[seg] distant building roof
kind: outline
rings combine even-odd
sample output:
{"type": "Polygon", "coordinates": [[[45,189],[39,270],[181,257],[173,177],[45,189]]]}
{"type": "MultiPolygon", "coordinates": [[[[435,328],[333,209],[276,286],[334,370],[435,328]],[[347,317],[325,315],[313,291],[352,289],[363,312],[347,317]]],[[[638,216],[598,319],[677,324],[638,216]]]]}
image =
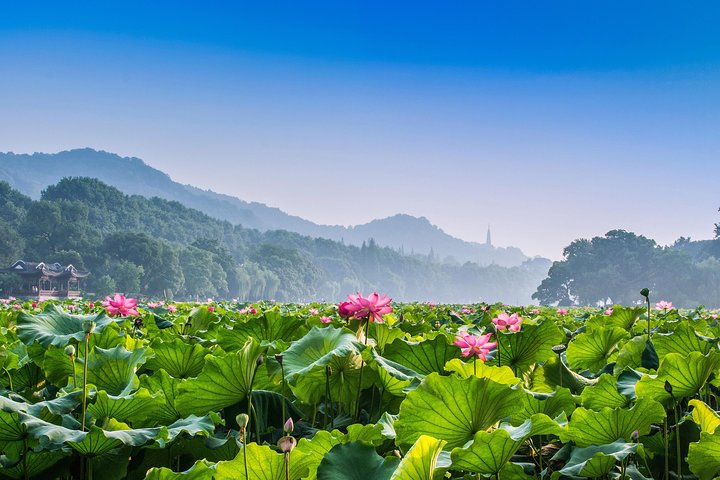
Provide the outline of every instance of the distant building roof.
{"type": "Polygon", "coordinates": [[[14,273],[24,277],[41,277],[66,278],[83,278],[88,276],[90,272],[81,271],[77,270],[73,265],[69,265],[65,266],[58,263],[32,262],[27,262],[19,259],[8,268],[4,269],[0,269],[0,273],[14,273]]]}

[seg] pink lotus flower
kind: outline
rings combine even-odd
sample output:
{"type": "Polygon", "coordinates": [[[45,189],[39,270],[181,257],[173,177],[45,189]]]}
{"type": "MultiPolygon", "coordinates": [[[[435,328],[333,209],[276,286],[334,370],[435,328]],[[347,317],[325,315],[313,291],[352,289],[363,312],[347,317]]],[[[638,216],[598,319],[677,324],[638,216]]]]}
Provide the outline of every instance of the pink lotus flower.
{"type": "Polygon", "coordinates": [[[346,302],[340,302],[338,305],[338,313],[340,317],[346,319],[352,316],[354,312],[352,308],[352,303],[348,301],[344,301],[346,302]]]}
{"type": "Polygon", "coordinates": [[[147,305],[147,307],[152,309],[156,308],[160,306],[160,304],[156,302],[148,302],[147,305]]]}
{"type": "Polygon", "coordinates": [[[492,333],[477,336],[469,334],[466,332],[461,332],[456,338],[454,344],[455,345],[461,348],[462,356],[467,357],[474,355],[484,361],[485,361],[487,356],[493,348],[497,347],[497,342],[491,342],[489,341],[492,335],[492,333]]]}
{"type": "Polygon", "coordinates": [[[489,311],[489,307],[484,305],[485,306],[480,307],[480,310],[483,312],[487,312],[489,311]]]}
{"type": "Polygon", "coordinates": [[[563,308],[558,308],[557,310],[557,314],[563,316],[564,316],[568,314],[568,310],[563,308]]]}
{"type": "Polygon", "coordinates": [[[12,307],[17,310],[19,310],[23,307],[19,304],[13,304],[12,307]]]}
{"type": "Polygon", "coordinates": [[[258,313],[256,309],[257,308],[251,307],[250,306],[249,313],[252,315],[256,315],[258,313]]]}
{"type": "Polygon", "coordinates": [[[317,315],[319,314],[319,310],[315,308],[310,308],[308,311],[309,314],[312,315],[317,315]]]}
{"type": "Polygon", "coordinates": [[[438,306],[437,302],[427,302],[427,304],[430,308],[434,308],[438,306]]]}
{"type": "Polygon", "coordinates": [[[133,298],[127,298],[119,293],[115,293],[114,297],[107,296],[102,305],[106,307],[107,311],[110,316],[134,316],[139,315],[137,308],[137,300],[133,298]]]}
{"type": "Polygon", "coordinates": [[[31,304],[31,306],[33,309],[37,308],[38,304],[38,302],[37,301],[33,301],[31,304]]]}
{"type": "Polygon", "coordinates": [[[208,306],[207,308],[208,312],[214,312],[215,309],[214,306],[208,306]]]}
{"type": "Polygon", "coordinates": [[[540,314],[540,310],[536,308],[533,308],[531,312],[534,315],[538,315],[540,314]]]}
{"type": "Polygon", "coordinates": [[[474,311],[471,309],[467,308],[463,308],[462,311],[463,314],[472,314],[474,311]]]}
{"type": "Polygon", "coordinates": [[[350,304],[345,306],[346,310],[351,312],[352,316],[359,319],[366,318],[372,322],[383,323],[382,315],[392,312],[392,308],[388,304],[393,300],[386,295],[380,296],[376,291],[367,297],[363,297],[358,291],[357,295],[347,295],[350,301],[345,303],[350,304]]]}
{"type": "Polygon", "coordinates": [[[506,312],[502,312],[497,317],[492,319],[498,331],[503,331],[507,330],[511,332],[516,332],[520,331],[523,320],[516,312],[509,316],[506,312]]]}
{"type": "Polygon", "coordinates": [[[10,302],[10,300],[8,299],[0,299],[0,302],[5,305],[8,305],[10,302]]]}
{"type": "Polygon", "coordinates": [[[323,316],[321,317],[320,318],[320,322],[326,324],[333,322],[331,321],[333,320],[329,317],[327,316],[323,316]]]}
{"type": "Polygon", "coordinates": [[[170,313],[176,313],[177,311],[177,307],[174,305],[169,305],[168,304],[167,309],[170,313]]]}
{"type": "Polygon", "coordinates": [[[77,306],[72,304],[71,304],[67,306],[68,311],[75,311],[77,308],[77,306]]]}
{"type": "Polygon", "coordinates": [[[657,302],[654,307],[658,310],[664,311],[666,312],[671,310],[674,308],[672,302],[668,302],[663,300],[664,301],[657,302]]]}
{"type": "Polygon", "coordinates": [[[613,308],[611,307],[606,310],[605,310],[604,314],[609,316],[613,314],[613,308]]]}
{"type": "Polygon", "coordinates": [[[718,314],[710,314],[710,318],[714,319],[718,319],[719,315],[718,317],[718,314]]]}

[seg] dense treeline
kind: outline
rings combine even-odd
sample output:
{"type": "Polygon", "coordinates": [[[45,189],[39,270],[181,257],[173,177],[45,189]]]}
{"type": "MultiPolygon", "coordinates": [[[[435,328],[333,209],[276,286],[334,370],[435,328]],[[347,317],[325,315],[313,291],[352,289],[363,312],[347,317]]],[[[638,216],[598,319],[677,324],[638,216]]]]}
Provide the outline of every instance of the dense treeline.
{"type": "MultiPolygon", "coordinates": [[[[355,290],[388,292],[397,299],[460,302],[501,300],[510,303],[526,303],[549,267],[549,262],[542,260],[529,261],[517,268],[481,267],[475,264],[450,265],[434,262],[432,258],[403,255],[392,249],[379,247],[371,239],[360,248],[321,238],[312,238],[285,231],[262,232],[214,219],[177,202],[126,194],[95,179],[85,178],[66,178],[45,190],[40,200],[34,201],[14,190],[6,183],[0,183],[0,264],[7,266],[17,259],[59,262],[92,272],[85,289],[99,296],[118,290],[135,295],[182,298],[237,298],[241,300],[274,299],[285,301],[336,300],[355,290]]],[[[11,283],[16,280],[6,275],[1,282],[11,283]]]]}
{"type": "Polygon", "coordinates": [[[651,288],[654,298],[671,300],[677,307],[692,307],[702,304],[709,307],[720,307],[720,226],[716,226],[716,240],[693,242],[683,237],[670,246],[664,247],[657,245],[654,240],[622,230],[612,230],[602,237],[576,240],[564,249],[564,260],[553,263],[546,279],[541,283],[533,297],[545,304],[558,302],[563,305],[632,304],[641,300],[639,292],[643,287],[651,288]]]}

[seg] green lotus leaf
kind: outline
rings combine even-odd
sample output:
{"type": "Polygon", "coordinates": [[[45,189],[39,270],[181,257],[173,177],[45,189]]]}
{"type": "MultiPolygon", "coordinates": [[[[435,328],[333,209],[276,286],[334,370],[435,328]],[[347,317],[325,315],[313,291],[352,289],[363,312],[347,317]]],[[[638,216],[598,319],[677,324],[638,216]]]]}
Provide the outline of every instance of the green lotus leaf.
{"type": "Polygon", "coordinates": [[[254,339],[249,339],[241,350],[227,354],[223,356],[208,355],[202,371],[196,378],[189,379],[178,386],[175,408],[184,416],[191,414],[204,414],[210,411],[216,411],[245,399],[250,391],[254,372],[257,367],[257,360],[264,349],[254,339]]]}
{"type": "Polygon", "coordinates": [[[141,424],[147,426],[155,419],[158,411],[162,407],[163,399],[159,396],[151,395],[149,391],[145,388],[141,388],[132,394],[121,396],[113,396],[104,391],[99,391],[93,404],[88,405],[87,409],[93,417],[99,420],[108,418],[113,418],[121,422],[129,423],[136,427],[141,424]]]}
{"type": "Polygon", "coordinates": [[[153,412],[153,419],[160,424],[169,424],[182,417],[182,414],[176,409],[175,404],[178,397],[178,390],[181,380],[172,378],[165,370],[161,369],[154,372],[152,376],[145,375],[141,376],[140,381],[141,387],[146,388],[156,396],[158,397],[158,409],[153,412]]]}
{"type": "Polygon", "coordinates": [[[689,444],[689,450],[687,459],[691,472],[697,476],[701,480],[710,480],[720,475],[720,430],[713,433],[703,431],[700,434],[700,441],[689,444]]]}
{"type": "Polygon", "coordinates": [[[316,367],[326,367],[334,357],[344,357],[350,354],[359,354],[362,347],[353,333],[346,329],[328,327],[324,328],[313,327],[305,336],[291,345],[283,354],[283,362],[286,378],[291,382],[303,374],[308,373],[316,367]]]}
{"type": "MultiPolygon", "coordinates": [[[[52,467],[69,454],[61,451],[43,451],[37,452],[30,450],[27,457],[27,478],[33,478],[52,467]]],[[[26,478],[23,462],[18,462],[10,467],[6,467],[0,468],[0,475],[16,479],[21,479],[26,478]]]]}
{"type": "Polygon", "coordinates": [[[456,373],[462,378],[467,378],[472,376],[476,376],[482,378],[487,378],[502,384],[513,385],[517,384],[519,380],[515,375],[511,368],[506,366],[498,367],[493,365],[489,365],[479,360],[475,361],[464,362],[460,359],[451,359],[445,366],[445,371],[456,373]]]}
{"type": "Polygon", "coordinates": [[[348,433],[343,438],[343,443],[354,442],[358,442],[376,446],[382,445],[387,438],[383,433],[383,425],[379,424],[370,424],[366,425],[354,424],[347,427],[348,433]]]}
{"type": "Polygon", "coordinates": [[[672,396],[665,389],[665,383],[669,382],[672,387],[674,397],[678,400],[687,397],[694,397],[705,384],[709,377],[720,365],[720,353],[712,352],[706,356],[699,352],[693,352],[687,355],[676,353],[669,353],[664,357],[656,375],[645,375],[636,383],[635,390],[638,398],[651,398],[667,405],[672,404],[672,396]]]}
{"type": "MultiPolygon", "coordinates": [[[[329,385],[333,402],[343,403],[351,412],[355,408],[356,396],[360,374],[361,358],[359,354],[362,346],[348,329],[322,328],[314,327],[307,335],[292,344],[283,354],[283,363],[286,377],[294,394],[302,401],[308,403],[315,403],[325,396],[326,384],[326,367],[330,367],[329,385]]],[[[366,369],[363,379],[363,387],[368,386],[373,380],[372,369],[366,369]]]]}
{"type": "Polygon", "coordinates": [[[486,429],[498,421],[519,411],[524,392],[485,378],[474,377],[463,379],[456,376],[444,377],[434,373],[427,376],[419,386],[408,394],[407,398],[402,402],[398,419],[394,424],[397,433],[396,444],[401,445],[413,445],[421,435],[428,435],[438,439],[447,441],[447,448],[459,447],[471,440],[476,432],[486,429]]]}
{"type": "Polygon", "coordinates": [[[353,442],[345,444],[341,444],[334,447],[324,456],[317,470],[317,480],[366,480],[370,478],[374,480],[389,480],[399,463],[399,459],[395,458],[384,459],[376,453],[375,448],[362,443],[353,442]]]}
{"type": "Polygon", "coordinates": [[[674,327],[672,333],[653,335],[653,340],[658,355],[661,359],[670,353],[678,353],[684,355],[688,355],[693,352],[700,352],[705,355],[713,349],[713,343],[705,339],[701,338],[687,320],[678,323],[674,327]]]}
{"type": "MultiPolygon", "coordinates": [[[[284,455],[273,450],[267,446],[260,446],[255,443],[246,444],[247,467],[250,480],[285,480],[285,464],[284,455]]],[[[246,480],[244,456],[242,449],[232,461],[221,461],[216,464],[214,480],[246,480]]],[[[309,472],[308,466],[313,461],[309,456],[296,448],[290,454],[289,459],[290,465],[289,480],[298,480],[307,476],[309,472]]]]}
{"type": "Polygon", "coordinates": [[[546,320],[536,325],[530,324],[524,324],[521,331],[517,333],[504,333],[496,336],[499,344],[501,365],[510,367],[518,375],[527,372],[532,365],[543,362],[555,356],[552,347],[564,341],[564,333],[550,320],[546,320]]]}
{"type": "Polygon", "coordinates": [[[178,337],[174,337],[171,341],[154,341],[152,345],[152,350],[155,356],[146,361],[145,368],[152,370],[164,369],[167,373],[176,378],[184,378],[195,377],[200,374],[205,363],[205,356],[211,351],[197,343],[190,343],[178,337]]]}
{"type": "Polygon", "coordinates": [[[511,422],[514,424],[520,424],[537,414],[544,414],[551,418],[555,418],[563,414],[569,417],[576,407],[576,401],[569,389],[557,387],[555,391],[549,394],[526,391],[526,395],[522,397],[520,409],[512,416],[511,422]]]}
{"type": "Polygon", "coordinates": [[[26,430],[20,419],[20,418],[17,412],[7,412],[3,410],[0,410],[0,446],[6,443],[20,441],[24,438],[26,430]]]}
{"type": "Polygon", "coordinates": [[[602,477],[608,474],[615,466],[618,461],[621,461],[631,454],[637,451],[638,445],[633,443],[625,443],[624,441],[618,440],[618,441],[605,445],[587,447],[574,449],[569,460],[559,472],[563,475],[571,477],[582,477],[593,478],[602,477]]]}
{"type": "Polygon", "coordinates": [[[428,375],[434,372],[443,373],[446,363],[454,358],[459,358],[461,354],[460,348],[450,343],[447,336],[443,334],[440,334],[433,339],[416,342],[410,342],[400,338],[395,340],[391,344],[386,345],[383,356],[387,359],[405,366],[422,375],[428,375]]]}
{"type": "Polygon", "coordinates": [[[535,435],[562,435],[562,429],[554,420],[543,414],[536,414],[517,427],[513,427],[509,425],[503,425],[492,431],[481,431],[476,433],[471,444],[464,448],[456,448],[451,451],[452,469],[479,473],[483,475],[495,475],[509,462],[512,457],[528,438],[535,435]]]}
{"type": "MultiPolygon", "coordinates": [[[[125,395],[137,388],[139,381],[135,374],[139,366],[146,361],[146,349],[138,349],[129,351],[123,346],[118,346],[111,349],[105,349],[97,347],[89,354],[88,365],[88,382],[96,386],[99,390],[103,390],[112,395],[125,395]]],[[[83,359],[79,359],[76,366],[80,369],[83,359]]]]}
{"type": "Polygon", "coordinates": [[[191,311],[186,320],[185,334],[192,336],[199,336],[216,327],[220,322],[220,317],[215,313],[210,311],[204,307],[194,307],[191,311]]]}
{"type": "Polygon", "coordinates": [[[18,411],[17,415],[27,431],[29,436],[38,440],[40,448],[52,448],[60,446],[67,442],[81,442],[87,436],[87,432],[80,431],[78,422],[72,418],[64,417],[77,425],[78,429],[68,428],[62,425],[57,425],[28,414],[18,411]]]}
{"type": "Polygon", "coordinates": [[[604,408],[598,412],[579,407],[574,411],[569,423],[569,433],[572,440],[580,447],[587,447],[591,445],[600,445],[612,443],[620,439],[626,441],[631,438],[633,432],[637,430],[639,435],[648,435],[651,425],[662,422],[665,417],[665,410],[661,404],[651,399],[641,398],[631,409],[615,408],[604,408]]]}
{"type": "Polygon", "coordinates": [[[570,389],[575,394],[579,394],[587,387],[596,384],[598,379],[589,379],[571,370],[566,363],[564,354],[560,356],[555,355],[549,359],[541,366],[535,366],[523,375],[524,382],[527,388],[535,392],[548,393],[552,393],[558,387],[562,387],[570,389]]]}
{"type": "Polygon", "coordinates": [[[601,370],[608,363],[616,357],[622,343],[627,340],[630,336],[629,332],[623,328],[617,327],[608,328],[602,327],[589,329],[588,331],[579,335],[569,342],[566,354],[569,365],[575,370],[583,370],[588,369],[594,372],[601,370]]]}
{"type": "Polygon", "coordinates": [[[693,420],[701,429],[701,431],[711,434],[715,433],[720,425],[720,415],[705,403],[696,399],[694,399],[689,401],[689,406],[693,407],[692,416],[693,420]]]}
{"type": "Polygon", "coordinates": [[[68,440],[67,444],[83,455],[89,457],[96,457],[104,454],[123,445],[134,446],[141,446],[153,441],[160,432],[159,428],[145,429],[121,429],[125,425],[111,420],[108,424],[108,428],[118,428],[118,430],[104,430],[92,425],[81,440],[77,441],[68,440]]]}
{"type": "Polygon", "coordinates": [[[199,460],[189,469],[183,472],[175,472],[168,468],[159,468],[155,467],[148,470],[145,480],[214,480],[214,465],[210,465],[206,460],[199,460]]]}
{"type": "Polygon", "coordinates": [[[385,346],[391,343],[397,339],[401,338],[405,335],[404,331],[398,328],[394,328],[387,323],[373,323],[369,336],[376,341],[375,347],[381,354],[384,350],[385,346]]]}
{"type": "Polygon", "coordinates": [[[626,368],[638,368],[642,367],[642,357],[647,345],[647,336],[636,336],[623,344],[618,353],[616,359],[616,364],[614,370],[616,374],[626,368]]]}
{"type": "Polygon", "coordinates": [[[72,315],[62,310],[58,305],[48,304],[42,313],[30,314],[22,311],[17,317],[17,335],[27,346],[36,341],[46,348],[51,345],[63,347],[69,344],[72,339],[78,342],[84,341],[85,335],[83,328],[83,321],[92,320],[96,325],[95,332],[100,333],[110,324],[123,321],[125,319],[118,319],[114,320],[106,316],[104,312],[94,315],[72,315]]]}
{"type": "Polygon", "coordinates": [[[307,331],[304,320],[300,319],[293,315],[283,315],[276,309],[264,311],[260,318],[254,318],[242,323],[235,323],[232,329],[219,329],[217,336],[218,344],[226,351],[233,351],[241,349],[250,336],[264,345],[271,344],[279,340],[288,343],[301,338],[307,331]]]}
{"type": "Polygon", "coordinates": [[[81,391],[75,391],[64,396],[49,400],[35,403],[31,403],[13,400],[7,397],[0,395],[0,410],[8,412],[24,412],[36,416],[40,415],[45,408],[50,413],[54,415],[61,415],[72,412],[81,402],[81,391]]]}
{"type": "Polygon", "coordinates": [[[157,439],[160,447],[164,447],[168,443],[174,441],[179,435],[184,434],[191,436],[196,436],[200,435],[204,437],[210,437],[213,433],[215,429],[215,423],[219,423],[220,419],[215,414],[211,414],[200,417],[193,415],[176,421],[166,427],[162,427],[161,435],[157,439]]]}
{"type": "Polygon", "coordinates": [[[405,394],[405,389],[410,387],[414,383],[418,382],[423,376],[405,366],[390,360],[383,358],[374,348],[363,351],[363,357],[367,359],[368,363],[376,372],[384,392],[395,396],[404,398],[405,394]]]}
{"type": "Polygon", "coordinates": [[[598,379],[596,384],[585,388],[581,395],[581,403],[583,407],[593,410],[599,411],[605,408],[622,408],[629,405],[631,399],[622,394],[618,391],[616,378],[609,374],[602,374],[598,379]]]}
{"type": "Polygon", "coordinates": [[[437,466],[439,456],[446,442],[424,435],[419,438],[403,458],[397,468],[391,476],[391,480],[432,480],[437,466]]]}
{"type": "Polygon", "coordinates": [[[607,315],[595,316],[586,323],[593,326],[618,327],[624,329],[622,330],[630,331],[639,318],[646,312],[646,308],[642,306],[632,307],[625,307],[617,305],[612,307],[612,315],[607,315]]]}

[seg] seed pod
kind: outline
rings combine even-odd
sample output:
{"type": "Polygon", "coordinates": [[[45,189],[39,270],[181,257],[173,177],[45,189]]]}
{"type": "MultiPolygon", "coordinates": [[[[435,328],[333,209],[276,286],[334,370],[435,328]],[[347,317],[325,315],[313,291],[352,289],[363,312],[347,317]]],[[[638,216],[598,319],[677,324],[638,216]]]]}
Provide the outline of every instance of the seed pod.
{"type": "Polygon", "coordinates": [[[94,321],[90,320],[85,320],[83,323],[83,330],[85,334],[89,334],[93,333],[96,327],[96,323],[94,321]]]}
{"type": "Polygon", "coordinates": [[[641,296],[646,297],[646,298],[649,297],[650,290],[647,288],[642,288],[640,292],[641,296]]]}
{"type": "Polygon", "coordinates": [[[283,363],[283,355],[281,354],[275,354],[274,358],[281,366],[283,363]]]}
{"type": "Polygon", "coordinates": [[[243,413],[236,415],[236,421],[241,430],[241,431],[245,429],[249,423],[249,419],[250,419],[248,415],[244,413],[243,413]]]}

